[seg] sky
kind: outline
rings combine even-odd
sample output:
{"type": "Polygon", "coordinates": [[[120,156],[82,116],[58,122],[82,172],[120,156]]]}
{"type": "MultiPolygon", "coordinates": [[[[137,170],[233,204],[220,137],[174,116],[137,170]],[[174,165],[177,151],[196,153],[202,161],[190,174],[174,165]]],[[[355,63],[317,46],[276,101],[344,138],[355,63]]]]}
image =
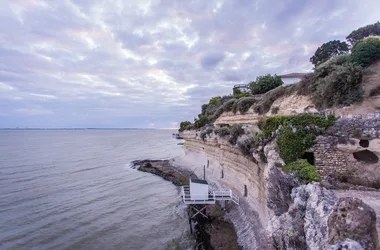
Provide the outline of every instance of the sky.
{"type": "Polygon", "coordinates": [[[310,71],[312,67],[308,60],[322,43],[336,39],[344,40],[351,31],[379,20],[380,0],[374,0],[212,0],[28,0],[0,0],[0,128],[72,128],[77,127],[122,128],[126,127],[147,128],[176,128],[183,119],[192,121],[200,111],[200,106],[214,96],[231,94],[233,84],[248,83],[260,75],[310,71]]]}

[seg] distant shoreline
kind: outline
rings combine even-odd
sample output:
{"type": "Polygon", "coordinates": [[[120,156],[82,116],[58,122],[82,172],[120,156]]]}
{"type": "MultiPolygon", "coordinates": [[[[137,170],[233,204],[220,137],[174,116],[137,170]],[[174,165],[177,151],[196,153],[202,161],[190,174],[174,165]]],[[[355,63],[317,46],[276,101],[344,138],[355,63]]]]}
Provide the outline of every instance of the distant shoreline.
{"type": "Polygon", "coordinates": [[[171,129],[150,128],[149,128],[0,128],[0,130],[10,130],[14,131],[31,130],[176,130],[175,128],[171,129]]]}

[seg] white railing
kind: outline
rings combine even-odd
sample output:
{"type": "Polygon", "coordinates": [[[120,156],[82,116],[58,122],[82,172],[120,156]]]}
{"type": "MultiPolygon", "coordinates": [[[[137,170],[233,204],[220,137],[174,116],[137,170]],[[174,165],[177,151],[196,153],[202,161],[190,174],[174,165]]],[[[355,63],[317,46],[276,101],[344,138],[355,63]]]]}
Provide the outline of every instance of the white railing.
{"type": "Polygon", "coordinates": [[[217,191],[209,192],[207,197],[203,194],[190,194],[190,187],[188,186],[182,186],[182,188],[181,192],[184,203],[188,203],[211,204],[215,203],[216,200],[232,200],[234,203],[239,204],[239,197],[230,190],[228,191],[217,191]]]}

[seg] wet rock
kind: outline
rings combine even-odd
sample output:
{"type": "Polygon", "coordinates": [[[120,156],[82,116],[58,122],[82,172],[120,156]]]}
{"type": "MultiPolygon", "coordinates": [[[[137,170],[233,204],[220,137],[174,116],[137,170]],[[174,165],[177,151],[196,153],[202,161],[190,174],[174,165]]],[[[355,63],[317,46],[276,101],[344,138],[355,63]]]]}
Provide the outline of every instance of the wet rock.
{"type": "Polygon", "coordinates": [[[340,198],[335,207],[328,220],[329,234],[329,244],[335,244],[348,238],[359,242],[362,247],[369,250],[374,249],[378,249],[378,243],[376,227],[376,216],[375,211],[361,200],[356,198],[344,197],[346,198],[340,198]]]}

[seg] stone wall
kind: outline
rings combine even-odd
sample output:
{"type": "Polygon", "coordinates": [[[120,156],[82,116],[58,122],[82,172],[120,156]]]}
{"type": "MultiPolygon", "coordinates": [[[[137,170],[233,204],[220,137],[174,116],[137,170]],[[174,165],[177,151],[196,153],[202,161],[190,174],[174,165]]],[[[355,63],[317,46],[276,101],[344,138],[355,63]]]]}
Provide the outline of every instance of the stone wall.
{"type": "Polygon", "coordinates": [[[377,159],[380,158],[380,118],[374,118],[372,119],[339,119],[334,126],[330,128],[324,136],[318,136],[317,143],[310,151],[314,153],[315,165],[323,178],[330,177],[349,183],[375,187],[380,187],[380,164],[377,159]]]}

